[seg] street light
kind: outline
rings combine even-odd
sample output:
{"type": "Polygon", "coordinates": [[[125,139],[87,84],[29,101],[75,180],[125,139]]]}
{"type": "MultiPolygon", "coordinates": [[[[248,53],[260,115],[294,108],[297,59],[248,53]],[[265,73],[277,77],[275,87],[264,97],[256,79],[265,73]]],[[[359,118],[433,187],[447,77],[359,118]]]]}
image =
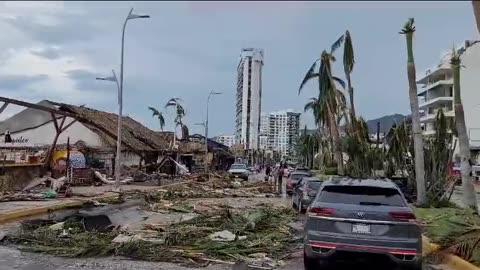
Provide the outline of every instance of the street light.
{"type": "Polygon", "coordinates": [[[213,95],[218,95],[222,94],[221,92],[217,92],[214,90],[212,90],[209,94],[207,100],[206,112],[205,131],[205,173],[208,173],[208,164],[207,160],[208,154],[208,132],[209,114],[209,107],[210,97],[213,95]]]}
{"type": "Polygon", "coordinates": [[[117,86],[118,103],[120,106],[121,102],[120,87],[119,82],[116,75],[114,70],[112,68],[112,72],[113,76],[107,77],[97,77],[96,80],[101,80],[106,81],[115,82],[117,86]]]}
{"type": "Polygon", "coordinates": [[[118,90],[118,99],[119,107],[117,129],[117,139],[115,173],[115,189],[120,192],[120,174],[121,146],[121,139],[122,121],[123,99],[123,90],[124,56],[125,30],[128,21],[133,19],[148,18],[151,16],[147,15],[141,15],[133,14],[133,8],[131,8],[124,22],[122,31],[121,50],[120,78],[120,83],[112,69],[113,77],[97,78],[97,80],[101,80],[110,81],[116,82],[118,90]]]}

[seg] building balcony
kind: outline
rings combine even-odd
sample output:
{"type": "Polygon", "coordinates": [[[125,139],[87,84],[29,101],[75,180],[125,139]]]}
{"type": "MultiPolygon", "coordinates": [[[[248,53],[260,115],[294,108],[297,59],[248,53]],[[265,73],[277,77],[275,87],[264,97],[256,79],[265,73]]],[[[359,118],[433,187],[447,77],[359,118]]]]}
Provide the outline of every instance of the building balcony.
{"type": "Polygon", "coordinates": [[[443,96],[435,98],[422,102],[419,104],[419,109],[423,110],[429,107],[438,107],[442,105],[449,104],[451,104],[453,101],[453,97],[443,96]]]}
{"type": "Polygon", "coordinates": [[[418,89],[418,96],[423,95],[428,91],[437,87],[442,86],[452,86],[453,84],[453,79],[446,79],[442,80],[439,80],[433,83],[429,84],[428,84],[420,89],[419,91],[418,89]]]}
{"type": "MultiPolygon", "coordinates": [[[[420,118],[420,122],[431,122],[435,121],[436,117],[436,113],[426,114],[426,113],[420,118]]],[[[449,110],[451,111],[444,111],[445,118],[446,117],[454,117],[454,110],[449,110]]]]}

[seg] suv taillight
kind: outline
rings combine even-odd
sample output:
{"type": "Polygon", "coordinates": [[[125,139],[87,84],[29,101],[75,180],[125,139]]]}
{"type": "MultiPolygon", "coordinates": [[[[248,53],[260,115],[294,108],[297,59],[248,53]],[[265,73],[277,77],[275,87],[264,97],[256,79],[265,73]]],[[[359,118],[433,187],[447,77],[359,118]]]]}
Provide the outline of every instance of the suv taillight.
{"type": "Polygon", "coordinates": [[[393,218],[399,221],[409,221],[416,220],[416,216],[413,213],[409,212],[390,212],[389,215],[393,218]]]}
{"type": "Polygon", "coordinates": [[[334,214],[335,210],[331,208],[315,207],[313,207],[308,210],[308,212],[309,214],[317,216],[331,216],[334,214]]]}

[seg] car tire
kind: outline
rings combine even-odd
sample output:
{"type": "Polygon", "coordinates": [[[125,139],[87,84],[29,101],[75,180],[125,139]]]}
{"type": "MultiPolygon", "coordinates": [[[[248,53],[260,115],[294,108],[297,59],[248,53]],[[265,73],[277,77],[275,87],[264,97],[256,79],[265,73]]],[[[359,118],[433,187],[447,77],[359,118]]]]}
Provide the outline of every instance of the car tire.
{"type": "Polygon", "coordinates": [[[305,253],[304,254],[304,270],[319,270],[321,265],[320,264],[317,260],[307,257],[305,253]]]}

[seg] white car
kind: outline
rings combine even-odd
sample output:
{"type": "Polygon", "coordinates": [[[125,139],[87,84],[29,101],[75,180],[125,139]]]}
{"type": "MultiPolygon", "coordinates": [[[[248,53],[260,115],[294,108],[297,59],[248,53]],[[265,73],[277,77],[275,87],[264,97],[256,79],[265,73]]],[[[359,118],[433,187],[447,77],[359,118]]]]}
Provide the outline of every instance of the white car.
{"type": "Polygon", "coordinates": [[[231,175],[235,178],[240,178],[246,181],[247,181],[250,174],[251,173],[246,164],[245,164],[235,163],[237,164],[232,164],[228,172],[231,175]]]}

